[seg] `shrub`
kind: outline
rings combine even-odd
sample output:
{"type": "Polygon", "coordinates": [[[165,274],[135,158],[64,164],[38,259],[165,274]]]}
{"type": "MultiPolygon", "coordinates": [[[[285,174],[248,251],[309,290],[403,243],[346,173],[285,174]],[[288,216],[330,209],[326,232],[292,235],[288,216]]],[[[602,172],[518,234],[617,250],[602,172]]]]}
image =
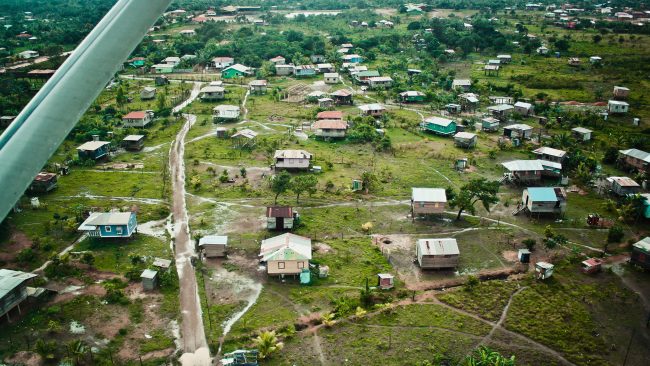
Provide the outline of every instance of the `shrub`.
{"type": "Polygon", "coordinates": [[[618,225],[616,225],[609,228],[607,239],[608,243],[616,243],[620,242],[623,238],[624,236],[624,232],[622,227],[618,225]]]}
{"type": "Polygon", "coordinates": [[[530,238],[523,240],[522,243],[529,251],[533,251],[536,244],[536,240],[531,238],[530,238]]]}

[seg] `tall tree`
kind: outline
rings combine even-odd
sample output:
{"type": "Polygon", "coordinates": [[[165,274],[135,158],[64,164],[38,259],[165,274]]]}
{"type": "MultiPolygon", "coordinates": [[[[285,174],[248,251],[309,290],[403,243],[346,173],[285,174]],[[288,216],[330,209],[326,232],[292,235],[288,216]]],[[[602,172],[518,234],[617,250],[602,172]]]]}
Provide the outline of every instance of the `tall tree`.
{"type": "Polygon", "coordinates": [[[287,171],[283,171],[276,175],[271,178],[271,190],[275,193],[274,204],[277,204],[277,200],[280,194],[287,192],[291,187],[291,176],[287,171]]]}
{"type": "Polygon", "coordinates": [[[299,203],[299,199],[301,194],[306,192],[311,195],[316,192],[316,188],[318,181],[316,176],[312,174],[308,175],[303,175],[297,176],[291,181],[291,185],[290,189],[296,194],[296,203],[299,203]]]}
{"type": "Polygon", "coordinates": [[[475,204],[480,201],[485,209],[489,212],[490,210],[490,205],[497,203],[499,200],[497,196],[500,186],[499,182],[495,181],[489,181],[484,178],[476,178],[464,185],[457,194],[449,201],[451,208],[458,208],[458,214],[456,220],[460,219],[463,212],[466,210],[472,214],[476,213],[475,204]]]}

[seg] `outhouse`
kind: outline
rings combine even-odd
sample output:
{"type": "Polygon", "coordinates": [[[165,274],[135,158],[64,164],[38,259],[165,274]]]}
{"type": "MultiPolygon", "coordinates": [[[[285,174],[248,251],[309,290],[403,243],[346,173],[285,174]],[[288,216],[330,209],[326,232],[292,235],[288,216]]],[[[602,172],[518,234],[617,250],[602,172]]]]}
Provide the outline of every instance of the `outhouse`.
{"type": "Polygon", "coordinates": [[[384,290],[391,289],[394,287],[394,276],[390,274],[385,273],[381,273],[377,275],[378,277],[378,283],[377,285],[379,288],[384,290]]]}
{"type": "Polygon", "coordinates": [[[551,264],[547,262],[538,262],[535,264],[536,278],[542,280],[543,280],[548,278],[552,276],[554,268],[554,265],[551,264]]]}
{"type": "Polygon", "coordinates": [[[141,277],[143,289],[143,290],[147,291],[151,291],[154,290],[157,285],[158,276],[158,272],[153,270],[147,269],[146,269],[142,272],[141,277]]]}

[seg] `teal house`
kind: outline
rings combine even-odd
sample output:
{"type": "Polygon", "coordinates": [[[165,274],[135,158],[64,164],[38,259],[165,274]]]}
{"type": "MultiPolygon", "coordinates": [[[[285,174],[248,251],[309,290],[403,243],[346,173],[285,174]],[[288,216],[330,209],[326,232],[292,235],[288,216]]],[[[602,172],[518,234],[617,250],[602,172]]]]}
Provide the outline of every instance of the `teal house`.
{"type": "Polygon", "coordinates": [[[86,160],[90,159],[94,160],[98,160],[108,156],[110,149],[110,142],[102,141],[90,141],[83,144],[77,148],[78,156],[80,160],[86,160]]]}
{"type": "Polygon", "coordinates": [[[130,66],[136,68],[143,67],[145,64],[145,58],[141,57],[136,57],[127,61],[130,66]]]}
{"type": "Polygon", "coordinates": [[[401,100],[404,102],[414,103],[415,102],[423,102],[425,99],[425,94],[421,92],[417,91],[406,91],[399,94],[401,100]]]}
{"type": "Polygon", "coordinates": [[[645,198],[644,205],[644,216],[646,219],[650,219],[650,193],[641,194],[641,196],[645,198]]]}
{"type": "Polygon", "coordinates": [[[94,212],[79,226],[78,230],[84,232],[90,237],[109,238],[130,238],[137,229],[137,220],[135,212],[94,212]]]}
{"type": "Polygon", "coordinates": [[[252,76],[253,72],[252,68],[240,64],[236,64],[228,67],[221,71],[221,77],[224,79],[229,79],[243,77],[252,76]]]}
{"type": "Polygon", "coordinates": [[[422,122],[421,127],[426,131],[445,136],[452,136],[456,133],[456,129],[457,125],[455,121],[448,119],[440,117],[429,117],[422,122]]]}

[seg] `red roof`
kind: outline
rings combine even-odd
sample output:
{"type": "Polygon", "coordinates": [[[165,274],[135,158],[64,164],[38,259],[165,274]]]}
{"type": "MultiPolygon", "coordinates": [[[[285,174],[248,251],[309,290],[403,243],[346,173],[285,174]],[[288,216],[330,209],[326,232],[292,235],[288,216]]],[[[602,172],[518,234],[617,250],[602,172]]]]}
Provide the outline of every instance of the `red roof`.
{"type": "Polygon", "coordinates": [[[18,35],[15,37],[22,38],[31,38],[32,36],[32,35],[27,33],[23,33],[18,35]]]}
{"type": "Polygon", "coordinates": [[[319,112],[317,115],[317,119],[320,120],[341,120],[343,117],[343,112],[339,111],[322,111],[324,112],[319,112]]]}
{"type": "Polygon", "coordinates": [[[583,262],[583,263],[589,266],[596,266],[601,265],[602,261],[602,260],[595,258],[590,258],[584,261],[583,262]]]}
{"type": "Polygon", "coordinates": [[[345,97],[353,94],[349,91],[344,89],[341,89],[336,91],[330,94],[333,96],[345,97]]]}
{"type": "Polygon", "coordinates": [[[135,112],[131,112],[124,116],[123,115],[123,119],[144,119],[146,115],[146,112],[142,111],[133,111],[135,112]]]}
{"type": "Polygon", "coordinates": [[[347,129],[347,122],[340,120],[319,120],[314,123],[313,126],[314,129],[328,129],[343,130],[347,129]]]}
{"type": "Polygon", "coordinates": [[[270,206],[272,207],[267,207],[266,217],[273,217],[292,218],[293,216],[293,211],[291,207],[285,206],[270,206]]]}
{"type": "Polygon", "coordinates": [[[41,172],[34,177],[34,181],[41,182],[46,182],[56,178],[57,176],[56,174],[47,172],[41,172]]]}

